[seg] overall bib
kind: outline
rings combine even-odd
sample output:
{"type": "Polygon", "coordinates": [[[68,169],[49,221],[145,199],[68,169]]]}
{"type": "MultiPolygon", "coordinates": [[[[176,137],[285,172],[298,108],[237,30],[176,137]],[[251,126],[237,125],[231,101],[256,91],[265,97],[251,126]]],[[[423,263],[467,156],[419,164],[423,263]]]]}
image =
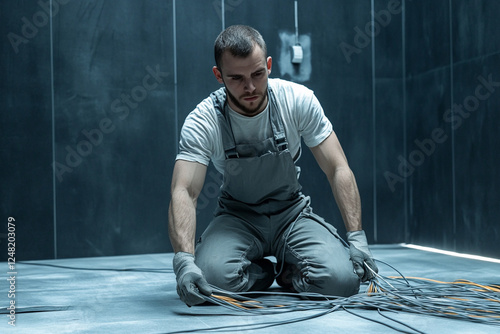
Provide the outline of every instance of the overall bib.
{"type": "Polygon", "coordinates": [[[202,269],[208,282],[226,290],[235,291],[261,290],[270,286],[274,279],[274,270],[271,264],[262,259],[267,256],[275,256],[278,262],[278,271],[283,264],[294,266],[292,281],[294,290],[300,292],[313,292],[339,296],[348,296],[358,292],[360,280],[353,270],[348,251],[343,245],[334,227],[312,212],[309,197],[303,195],[298,180],[300,169],[296,167],[288,147],[283,123],[273,91],[268,87],[269,119],[273,135],[265,140],[247,144],[236,144],[229,117],[226,113],[226,96],[224,87],[211,94],[221,128],[222,140],[225,153],[225,165],[220,197],[214,218],[197,242],[195,256],[197,265],[202,269]]]}

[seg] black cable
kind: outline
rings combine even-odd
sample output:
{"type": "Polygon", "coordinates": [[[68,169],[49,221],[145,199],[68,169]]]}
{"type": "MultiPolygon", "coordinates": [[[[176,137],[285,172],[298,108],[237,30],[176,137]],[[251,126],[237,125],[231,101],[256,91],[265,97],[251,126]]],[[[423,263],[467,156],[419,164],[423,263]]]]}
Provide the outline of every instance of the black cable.
{"type": "MultiPolygon", "coordinates": [[[[60,311],[65,311],[71,309],[71,307],[69,306],[31,306],[29,307],[16,307],[15,310],[16,314],[35,313],[47,312],[60,311]]],[[[9,314],[11,310],[9,308],[5,307],[1,307],[0,310],[0,314],[9,314]]]]}
{"type": "Polygon", "coordinates": [[[21,261],[16,264],[20,264],[36,266],[42,266],[74,270],[97,271],[105,271],[128,272],[142,272],[165,273],[174,273],[173,269],[169,268],[116,268],[118,269],[112,268],[99,268],[77,267],[72,267],[68,266],[58,265],[43,263],[39,263],[21,262],[21,261]]]}
{"type": "Polygon", "coordinates": [[[363,316],[351,311],[344,307],[342,307],[344,311],[345,311],[348,313],[361,318],[365,320],[368,320],[382,325],[390,328],[394,330],[402,333],[413,334],[412,332],[405,331],[390,325],[378,320],[363,316]]]}
{"type": "Polygon", "coordinates": [[[377,309],[378,313],[382,316],[392,321],[400,324],[404,326],[409,328],[414,331],[421,334],[425,334],[425,332],[423,332],[409,325],[404,323],[401,321],[395,319],[383,314],[380,310],[381,309],[377,309]]]}

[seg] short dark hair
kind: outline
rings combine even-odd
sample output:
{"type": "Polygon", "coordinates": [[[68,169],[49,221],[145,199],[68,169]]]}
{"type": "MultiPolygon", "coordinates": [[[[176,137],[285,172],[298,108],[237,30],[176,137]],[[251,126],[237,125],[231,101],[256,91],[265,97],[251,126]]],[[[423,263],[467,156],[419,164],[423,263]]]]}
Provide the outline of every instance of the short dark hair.
{"type": "Polygon", "coordinates": [[[253,50],[256,44],[264,51],[265,56],[267,59],[267,49],[265,41],[259,32],[255,29],[249,26],[241,25],[233,25],[221,32],[217,38],[214,45],[214,53],[216,65],[220,70],[221,66],[221,62],[224,51],[229,50],[234,57],[247,57],[253,50]]]}

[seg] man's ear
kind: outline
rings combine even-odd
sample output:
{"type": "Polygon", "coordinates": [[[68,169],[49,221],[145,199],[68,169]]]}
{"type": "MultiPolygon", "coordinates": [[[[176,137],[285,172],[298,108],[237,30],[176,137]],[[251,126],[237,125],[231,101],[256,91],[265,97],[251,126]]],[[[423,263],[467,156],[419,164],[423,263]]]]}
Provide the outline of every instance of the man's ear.
{"type": "Polygon", "coordinates": [[[271,72],[272,64],[272,58],[269,56],[267,59],[267,64],[268,76],[271,72]]]}
{"type": "Polygon", "coordinates": [[[222,76],[222,74],[220,70],[219,70],[217,66],[213,66],[213,69],[212,69],[215,76],[218,82],[222,84],[224,83],[222,76]]]}

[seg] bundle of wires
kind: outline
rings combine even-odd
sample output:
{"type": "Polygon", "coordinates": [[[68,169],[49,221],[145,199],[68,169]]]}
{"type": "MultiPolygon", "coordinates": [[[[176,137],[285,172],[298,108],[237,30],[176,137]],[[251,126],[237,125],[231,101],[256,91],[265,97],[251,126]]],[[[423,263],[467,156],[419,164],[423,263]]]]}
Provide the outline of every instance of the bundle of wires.
{"type": "MultiPolygon", "coordinates": [[[[285,320],[262,322],[251,324],[218,327],[208,329],[210,331],[225,331],[238,328],[240,330],[259,329],[312,319],[340,310],[344,311],[367,320],[373,321],[403,333],[424,333],[419,330],[390,317],[386,313],[399,311],[477,322],[492,325],[500,325],[500,285],[494,284],[480,284],[465,280],[459,280],[452,282],[446,282],[426,278],[410,277],[405,277],[393,267],[382,261],[377,261],[387,265],[397,272],[398,276],[383,276],[373,272],[375,276],[369,283],[364,285],[365,291],[348,298],[307,293],[257,292],[236,293],[225,291],[215,287],[213,295],[207,297],[207,301],[237,312],[235,314],[264,315],[317,310],[315,314],[285,320]],[[390,322],[384,322],[356,313],[355,309],[375,310],[390,322]],[[259,299],[254,298],[259,295],[259,299]]],[[[196,332],[200,330],[188,330],[181,333],[196,332]]],[[[207,327],[202,330],[207,331],[207,327]]]]}
{"type": "Polygon", "coordinates": [[[377,274],[377,280],[372,280],[367,291],[367,295],[380,308],[423,314],[490,324],[500,325],[500,285],[494,284],[481,284],[465,280],[458,280],[451,282],[440,281],[426,278],[397,276],[385,278],[377,274]]]}

